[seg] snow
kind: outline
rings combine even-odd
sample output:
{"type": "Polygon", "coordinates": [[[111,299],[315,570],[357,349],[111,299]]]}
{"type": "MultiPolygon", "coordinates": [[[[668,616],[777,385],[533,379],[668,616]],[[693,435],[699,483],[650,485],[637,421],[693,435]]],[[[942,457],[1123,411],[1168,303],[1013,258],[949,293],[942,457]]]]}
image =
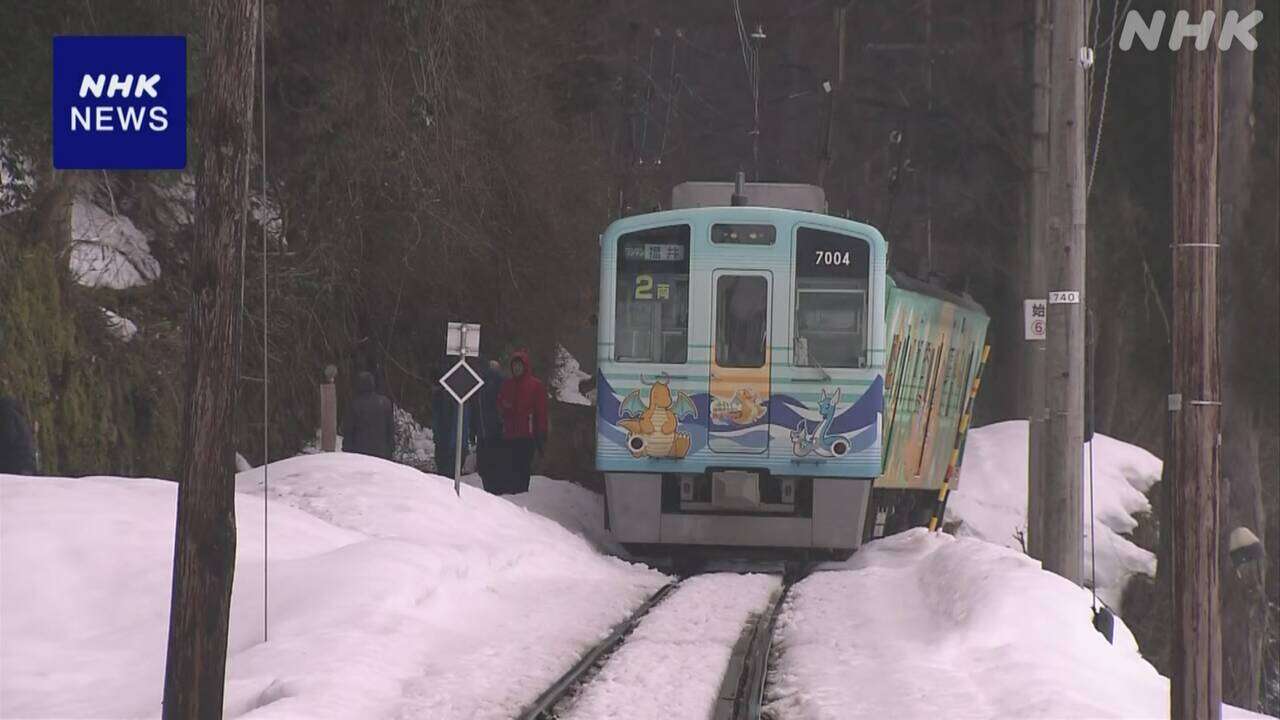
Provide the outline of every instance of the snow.
{"type": "Polygon", "coordinates": [[[434,469],[435,447],[432,430],[419,424],[412,414],[397,405],[394,409],[394,422],[396,430],[396,441],[395,459],[399,462],[426,469],[434,469]]]}
{"type": "Polygon", "coordinates": [[[84,197],[76,197],[73,201],[71,215],[72,242],[69,263],[72,274],[79,283],[86,286],[124,289],[148,284],[160,276],[160,266],[151,254],[147,237],[126,217],[108,212],[84,197]]]}
{"type": "Polygon", "coordinates": [[[669,718],[710,718],[731,653],[751,615],[766,610],[771,596],[781,583],[778,576],[755,574],[711,574],[690,578],[651,611],[618,651],[608,661],[562,717],[584,720],[616,718],[665,720],[669,718]]]}
{"type": "Polygon", "coordinates": [[[171,182],[155,184],[156,192],[168,201],[160,207],[165,211],[161,216],[171,230],[176,230],[193,222],[195,209],[195,183],[193,175],[187,172],[181,172],[171,182]]]}
{"type": "Polygon", "coordinates": [[[112,311],[105,308],[101,308],[106,318],[106,324],[109,331],[116,337],[125,342],[129,342],[136,334],[138,329],[136,324],[130,320],[112,311]]]}
{"type": "Polygon", "coordinates": [[[29,159],[11,150],[9,143],[6,139],[0,137],[0,216],[14,212],[25,207],[36,186],[33,165],[29,159]]]}
{"type": "MultiPolygon", "coordinates": [[[[1042,569],[1026,555],[974,538],[956,537],[919,528],[864,545],[849,561],[808,577],[793,588],[780,615],[775,641],[777,664],[771,671],[766,710],[779,720],[806,718],[892,717],[902,720],[941,718],[1168,718],[1169,684],[1139,653],[1132,634],[1118,618],[1113,646],[1091,626],[1090,592],[1042,569]]],[[[1224,718],[1262,717],[1227,705],[1224,718]]]]}
{"type": "Polygon", "coordinates": [[[551,384],[557,400],[564,403],[589,406],[593,404],[592,399],[582,393],[580,388],[583,381],[591,379],[591,374],[581,370],[580,363],[562,346],[557,345],[557,351],[556,368],[551,379],[551,384]]]}
{"type": "MultiPolygon", "coordinates": [[[[1028,422],[1019,420],[998,423],[969,431],[958,487],[947,501],[946,522],[957,522],[956,535],[979,538],[1017,550],[1022,547],[1018,536],[1026,532],[1028,422]]],[[[1099,597],[1112,609],[1118,609],[1125,584],[1136,573],[1154,576],[1157,562],[1153,553],[1138,546],[1124,536],[1138,525],[1134,516],[1152,509],[1145,494],[1160,478],[1162,462],[1146,450],[1097,433],[1093,439],[1094,503],[1097,525],[1097,572],[1099,597]]],[[[1090,581],[1088,544],[1090,531],[1088,486],[1089,448],[1087,443],[1084,452],[1085,482],[1082,509],[1085,525],[1084,577],[1090,581]]]]}
{"type": "MultiPolygon", "coordinates": [[[[325,453],[270,464],[269,641],[263,642],[263,526],[262,467],[236,477],[238,553],[233,596],[227,676],[226,716],[251,718],[510,717],[570,666],[578,656],[668,579],[656,572],[597,554],[588,542],[545,518],[468,486],[456,498],[451,481],[359,454],[325,453]]],[[[98,477],[77,479],[0,476],[0,605],[4,610],[0,639],[0,716],[80,718],[156,716],[160,710],[172,560],[176,485],[166,481],[98,477]]]]}

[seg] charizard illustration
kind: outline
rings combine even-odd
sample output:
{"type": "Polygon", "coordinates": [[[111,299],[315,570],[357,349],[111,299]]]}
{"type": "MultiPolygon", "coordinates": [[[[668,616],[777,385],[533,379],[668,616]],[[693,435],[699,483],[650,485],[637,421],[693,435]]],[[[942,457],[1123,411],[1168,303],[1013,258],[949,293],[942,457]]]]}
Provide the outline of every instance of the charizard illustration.
{"type": "Polygon", "coordinates": [[[633,457],[651,457],[684,458],[688,453],[691,446],[690,434],[677,431],[681,420],[697,417],[697,410],[691,398],[684,392],[672,392],[669,386],[669,378],[664,375],[649,386],[647,406],[643,398],[642,390],[638,389],[628,394],[621,403],[618,425],[628,431],[626,444],[633,457]]]}

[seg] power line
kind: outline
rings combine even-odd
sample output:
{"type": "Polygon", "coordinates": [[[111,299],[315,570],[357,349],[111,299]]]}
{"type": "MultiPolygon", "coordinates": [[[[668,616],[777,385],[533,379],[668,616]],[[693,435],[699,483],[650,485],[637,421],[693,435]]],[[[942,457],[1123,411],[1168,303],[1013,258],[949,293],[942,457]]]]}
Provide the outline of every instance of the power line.
{"type": "MultiPolygon", "coordinates": [[[[1107,65],[1104,75],[1104,80],[1097,127],[1089,172],[1089,176],[1086,186],[1086,200],[1091,192],[1098,161],[1108,95],[1109,83],[1115,50],[1114,45],[1110,45],[1108,50],[1107,65]]],[[[1119,0],[1114,0],[1112,24],[1110,36],[1114,37],[1119,15],[1119,0]]]]}

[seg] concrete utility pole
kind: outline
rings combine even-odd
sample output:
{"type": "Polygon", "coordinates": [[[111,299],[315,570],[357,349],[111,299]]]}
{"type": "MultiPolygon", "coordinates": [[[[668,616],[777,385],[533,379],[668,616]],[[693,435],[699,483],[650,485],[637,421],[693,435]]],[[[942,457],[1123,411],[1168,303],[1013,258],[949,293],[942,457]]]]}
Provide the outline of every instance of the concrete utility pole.
{"type": "MultiPolygon", "coordinates": [[[[1208,51],[1198,51],[1185,44],[1175,55],[1172,104],[1173,272],[1173,383],[1171,404],[1174,408],[1173,481],[1173,553],[1174,630],[1171,670],[1171,717],[1176,718],[1218,719],[1221,713],[1221,647],[1219,601],[1218,511],[1220,420],[1221,416],[1217,313],[1217,272],[1218,228],[1217,185],[1219,52],[1211,46],[1208,51]]],[[[1203,18],[1208,10],[1221,17],[1219,0],[1182,0],[1178,4],[1194,19],[1203,18]]]]}
{"type": "Polygon", "coordinates": [[[1085,268],[1085,136],[1087,128],[1082,50],[1084,43],[1085,3],[1081,0],[1051,2],[1052,38],[1050,53],[1051,98],[1049,163],[1050,169],[1048,241],[1046,252],[1048,296],[1045,350],[1047,419],[1045,425],[1043,492],[1043,567],[1080,585],[1082,574],[1082,466],[1084,381],[1084,324],[1083,320],[1085,268]]]}
{"type": "MultiPolygon", "coordinates": [[[[1024,297],[1044,302],[1047,297],[1046,273],[1044,261],[1047,244],[1049,175],[1049,58],[1051,39],[1048,0],[1034,0],[1032,79],[1031,169],[1024,297]]],[[[1026,535],[1026,549],[1033,558],[1043,561],[1044,472],[1045,388],[1045,342],[1042,338],[1024,341],[1023,354],[1023,394],[1026,416],[1029,422],[1028,455],[1028,525],[1026,535]]]]}

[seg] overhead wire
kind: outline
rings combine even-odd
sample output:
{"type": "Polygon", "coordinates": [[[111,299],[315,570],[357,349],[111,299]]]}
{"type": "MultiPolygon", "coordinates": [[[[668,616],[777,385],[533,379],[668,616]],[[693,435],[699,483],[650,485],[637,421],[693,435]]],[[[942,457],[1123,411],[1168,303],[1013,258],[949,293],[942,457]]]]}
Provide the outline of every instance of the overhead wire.
{"type": "Polygon", "coordinates": [[[268,584],[269,548],[268,521],[269,461],[269,365],[268,342],[268,288],[267,187],[266,129],[266,81],[264,0],[259,0],[258,6],[259,24],[260,92],[259,99],[260,109],[260,148],[261,192],[259,224],[261,229],[262,257],[262,345],[263,367],[262,404],[263,424],[263,541],[264,545],[263,568],[263,642],[268,640],[268,584]]]}
{"type": "MultiPolygon", "coordinates": [[[[1104,78],[1096,131],[1089,170],[1089,176],[1086,185],[1086,200],[1091,193],[1098,162],[1102,134],[1105,118],[1111,72],[1115,50],[1114,44],[1110,44],[1108,49],[1107,62],[1104,78]]],[[[1111,38],[1114,38],[1119,15],[1120,15],[1119,0],[1114,0],[1111,33],[1111,38]]]]}

